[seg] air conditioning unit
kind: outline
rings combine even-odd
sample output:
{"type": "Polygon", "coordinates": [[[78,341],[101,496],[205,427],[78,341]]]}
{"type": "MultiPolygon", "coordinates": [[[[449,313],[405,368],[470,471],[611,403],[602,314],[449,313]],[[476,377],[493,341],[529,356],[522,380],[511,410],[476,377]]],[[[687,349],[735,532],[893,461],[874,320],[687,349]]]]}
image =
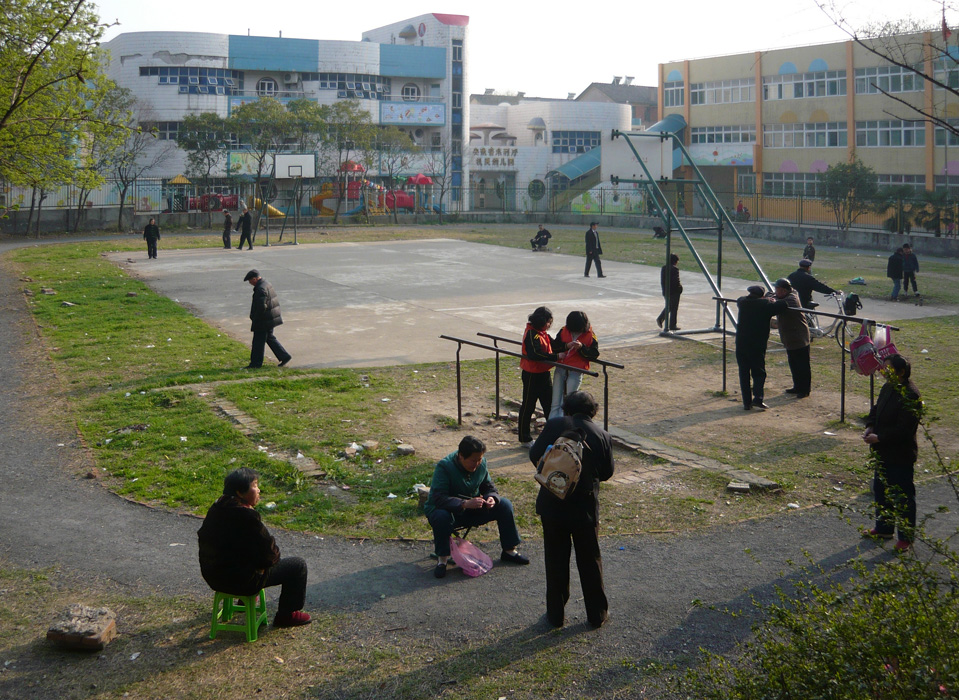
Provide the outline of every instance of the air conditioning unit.
{"type": "Polygon", "coordinates": [[[285,73],[283,78],[285,84],[290,85],[294,85],[298,83],[300,79],[299,73],[295,72],[285,73]]]}

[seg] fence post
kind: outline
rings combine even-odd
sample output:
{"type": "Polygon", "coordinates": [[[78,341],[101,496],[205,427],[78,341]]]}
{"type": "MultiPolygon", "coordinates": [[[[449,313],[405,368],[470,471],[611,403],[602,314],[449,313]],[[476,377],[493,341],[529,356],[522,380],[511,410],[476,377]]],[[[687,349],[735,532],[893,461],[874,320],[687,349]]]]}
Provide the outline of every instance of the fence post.
{"type": "Polygon", "coordinates": [[[798,206],[797,219],[798,217],[797,225],[801,226],[803,222],[803,211],[804,197],[804,193],[800,192],[798,200],[798,206]]]}

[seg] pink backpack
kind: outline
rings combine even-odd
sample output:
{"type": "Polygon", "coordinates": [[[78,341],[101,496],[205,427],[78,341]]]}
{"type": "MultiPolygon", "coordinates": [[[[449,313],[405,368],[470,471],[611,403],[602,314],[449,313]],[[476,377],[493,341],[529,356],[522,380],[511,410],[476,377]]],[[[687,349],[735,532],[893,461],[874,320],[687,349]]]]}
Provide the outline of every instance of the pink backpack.
{"type": "Polygon", "coordinates": [[[869,320],[862,322],[860,333],[850,344],[851,368],[860,374],[866,376],[871,375],[883,367],[882,361],[877,357],[875,344],[869,333],[869,320]]]}

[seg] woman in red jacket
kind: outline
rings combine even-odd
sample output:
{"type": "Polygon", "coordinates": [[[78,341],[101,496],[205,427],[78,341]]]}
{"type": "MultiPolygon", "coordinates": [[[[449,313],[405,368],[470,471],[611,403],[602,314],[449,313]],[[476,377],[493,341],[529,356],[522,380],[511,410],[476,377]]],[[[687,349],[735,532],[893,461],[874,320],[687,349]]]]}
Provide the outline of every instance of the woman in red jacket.
{"type": "Polygon", "coordinates": [[[518,433],[520,443],[527,448],[532,445],[531,420],[538,400],[545,418],[549,416],[551,406],[552,388],[550,373],[552,366],[543,361],[557,362],[557,354],[551,350],[551,341],[548,332],[553,320],[553,315],[547,307],[543,306],[535,309],[528,319],[523,338],[521,363],[523,390],[522,402],[519,414],[518,433]]]}
{"type": "MultiPolygon", "coordinates": [[[[589,361],[599,357],[598,341],[586,314],[581,311],[574,311],[568,314],[565,325],[556,335],[552,343],[552,349],[559,353],[561,363],[589,370],[589,361]]],[[[563,417],[563,401],[565,397],[580,389],[582,378],[581,373],[557,367],[553,379],[552,408],[548,418],[563,417]]]]}

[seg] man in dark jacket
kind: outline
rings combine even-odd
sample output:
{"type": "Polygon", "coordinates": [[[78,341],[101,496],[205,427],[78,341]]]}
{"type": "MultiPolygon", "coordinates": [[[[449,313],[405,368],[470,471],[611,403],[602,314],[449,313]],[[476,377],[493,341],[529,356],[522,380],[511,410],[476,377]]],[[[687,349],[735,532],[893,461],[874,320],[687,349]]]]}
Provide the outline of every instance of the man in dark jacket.
{"type": "Polygon", "coordinates": [[[224,215],[223,229],[222,238],[225,249],[231,249],[231,235],[233,224],[232,216],[228,210],[224,209],[223,211],[224,215]]]}
{"type": "Polygon", "coordinates": [[[891,300],[896,301],[898,300],[901,282],[903,274],[903,248],[899,247],[895,251],[888,259],[886,276],[893,280],[893,287],[891,296],[891,300]]]}
{"type": "Polygon", "coordinates": [[[658,327],[663,328],[664,321],[669,321],[666,325],[669,330],[681,330],[677,325],[677,313],[683,288],[680,281],[680,272],[678,267],[679,256],[675,254],[670,254],[670,264],[661,267],[661,289],[665,303],[664,308],[656,320],[658,327]]]}
{"type": "Polygon", "coordinates": [[[810,341],[808,322],[805,314],[794,310],[801,306],[797,292],[793,289],[788,279],[780,278],[775,282],[775,295],[777,300],[773,302],[781,341],[786,350],[788,362],[794,385],[784,393],[795,395],[797,399],[808,397],[811,390],[810,341]]]}
{"type": "Polygon", "coordinates": [[[264,357],[264,346],[268,345],[278,360],[280,368],[284,366],[293,358],[275,337],[273,331],[275,327],[283,323],[281,315],[277,296],[272,286],[264,279],[256,269],[251,269],[243,279],[254,287],[250,315],[253,336],[250,361],[248,369],[258,368],[262,366],[264,357]]]}
{"type": "Polygon", "coordinates": [[[904,295],[908,297],[909,286],[911,281],[915,296],[919,296],[916,280],[916,274],[919,270],[919,266],[918,259],[913,252],[910,244],[907,243],[902,246],[903,254],[903,286],[902,290],[904,295]]]}
{"type": "Polygon", "coordinates": [[[529,456],[532,463],[537,464],[558,437],[574,435],[584,444],[581,475],[573,491],[561,500],[542,486],[536,501],[536,512],[540,515],[543,529],[546,578],[546,601],[548,622],[557,628],[564,624],[564,610],[570,594],[569,587],[571,546],[575,548],[577,566],[581,583],[588,623],[598,628],[608,619],[608,602],[604,589],[601,554],[598,541],[599,518],[598,501],[600,482],[609,480],[614,472],[611,435],[592,421],[599,409],[596,400],[588,392],[576,391],[566,396],[563,406],[565,416],[550,419],[530,450],[529,456]]]}
{"type": "Polygon", "coordinates": [[[598,232],[598,224],[591,221],[590,226],[585,235],[586,259],[585,271],[584,276],[589,277],[590,270],[593,262],[595,261],[597,276],[601,278],[605,277],[602,271],[600,256],[603,252],[598,232]]]}
{"type": "Polygon", "coordinates": [[[455,528],[476,526],[497,521],[502,552],[501,561],[512,564],[527,565],[530,560],[515,550],[521,540],[516,526],[512,503],[506,498],[499,495],[490,477],[485,458],[486,444],[472,436],[465,436],[460,442],[457,450],[438,462],[434,470],[428,499],[423,509],[433,530],[435,552],[439,561],[433,572],[436,579],[445,577],[451,552],[449,539],[455,528]]]}
{"type": "Polygon", "coordinates": [[[252,227],[252,217],[248,209],[244,206],[242,215],[239,218],[236,225],[236,230],[241,230],[241,236],[237,250],[242,249],[244,240],[248,243],[248,250],[253,248],[251,235],[252,227]]]}
{"type": "Polygon", "coordinates": [[[155,218],[150,218],[148,225],[145,227],[143,237],[147,241],[148,258],[153,259],[157,258],[157,243],[160,238],[160,231],[155,218]]]}
{"type": "Polygon", "coordinates": [[[739,370],[741,396],[745,410],[755,409],[764,410],[769,407],[764,403],[764,385],[766,377],[765,358],[770,330],[770,320],[777,313],[771,299],[765,296],[765,288],[755,285],[748,288],[748,295],[737,299],[738,315],[736,337],[736,358],[739,370]]]}
{"type": "Polygon", "coordinates": [[[812,265],[812,261],[808,259],[803,259],[799,261],[799,267],[792,273],[787,278],[798,295],[802,308],[815,308],[812,305],[812,295],[814,291],[824,294],[835,294],[836,290],[823,283],[817,279],[811,274],[810,269],[812,265]]]}
{"type": "Polygon", "coordinates": [[[298,557],[281,558],[274,539],[262,523],[261,517],[254,508],[260,497],[257,472],[248,468],[240,468],[225,477],[223,494],[210,508],[198,532],[199,558],[202,577],[214,591],[240,596],[254,595],[263,588],[278,585],[282,586],[274,626],[291,627],[309,624],[311,617],[301,610],[304,604],[307,579],[307,566],[305,561],[298,557]]]}

